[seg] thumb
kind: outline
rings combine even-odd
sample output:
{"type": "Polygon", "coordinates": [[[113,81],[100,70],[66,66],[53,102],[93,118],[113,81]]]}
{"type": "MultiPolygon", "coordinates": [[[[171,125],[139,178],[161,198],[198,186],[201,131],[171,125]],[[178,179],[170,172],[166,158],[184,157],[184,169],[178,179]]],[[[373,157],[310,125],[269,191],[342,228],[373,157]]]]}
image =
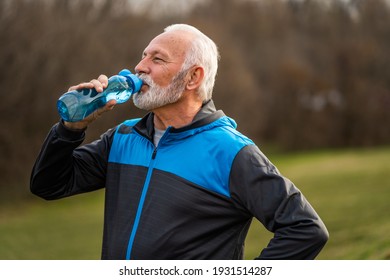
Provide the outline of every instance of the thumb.
{"type": "Polygon", "coordinates": [[[109,101],[105,104],[106,105],[96,110],[95,119],[98,117],[99,117],[104,113],[113,109],[117,103],[116,100],[111,100],[109,101]]]}
{"type": "Polygon", "coordinates": [[[65,126],[72,129],[84,129],[91,123],[97,119],[104,113],[113,109],[116,104],[116,100],[111,100],[105,104],[105,106],[96,110],[84,119],[80,121],[76,122],[64,122],[65,126]]]}

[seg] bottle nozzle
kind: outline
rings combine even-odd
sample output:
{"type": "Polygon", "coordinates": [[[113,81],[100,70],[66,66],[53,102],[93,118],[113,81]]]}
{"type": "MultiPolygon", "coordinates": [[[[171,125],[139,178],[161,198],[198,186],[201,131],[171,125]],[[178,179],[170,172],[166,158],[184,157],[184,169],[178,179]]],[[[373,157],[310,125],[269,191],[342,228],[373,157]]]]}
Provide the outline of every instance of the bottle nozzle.
{"type": "Polygon", "coordinates": [[[143,83],[141,79],[135,75],[131,73],[131,71],[127,69],[124,69],[119,72],[119,75],[124,76],[129,80],[130,80],[133,85],[134,88],[133,93],[134,93],[138,92],[141,88],[143,83]]]}

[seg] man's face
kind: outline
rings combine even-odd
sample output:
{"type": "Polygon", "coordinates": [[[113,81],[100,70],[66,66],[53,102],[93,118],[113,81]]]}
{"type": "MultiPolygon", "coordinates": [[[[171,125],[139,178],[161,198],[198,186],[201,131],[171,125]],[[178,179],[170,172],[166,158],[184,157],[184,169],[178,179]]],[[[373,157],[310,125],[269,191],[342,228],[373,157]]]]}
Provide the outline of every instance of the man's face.
{"type": "Polygon", "coordinates": [[[182,95],[185,89],[186,79],[185,81],[186,71],[181,71],[182,66],[185,59],[185,55],[190,43],[188,35],[184,33],[175,31],[161,34],[152,40],[143,53],[142,59],[135,68],[136,71],[140,76],[144,83],[140,91],[134,95],[133,100],[135,105],[141,109],[150,110],[178,101],[182,95]]]}

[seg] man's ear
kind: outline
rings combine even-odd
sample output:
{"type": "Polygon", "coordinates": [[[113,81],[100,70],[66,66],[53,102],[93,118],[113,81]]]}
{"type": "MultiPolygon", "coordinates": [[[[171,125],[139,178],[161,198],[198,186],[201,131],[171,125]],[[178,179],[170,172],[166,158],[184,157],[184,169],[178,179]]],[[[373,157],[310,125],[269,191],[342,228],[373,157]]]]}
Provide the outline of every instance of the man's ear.
{"type": "Polygon", "coordinates": [[[204,78],[204,71],[203,67],[198,66],[194,66],[189,72],[189,79],[187,83],[186,88],[188,90],[193,90],[199,88],[204,78]]]}

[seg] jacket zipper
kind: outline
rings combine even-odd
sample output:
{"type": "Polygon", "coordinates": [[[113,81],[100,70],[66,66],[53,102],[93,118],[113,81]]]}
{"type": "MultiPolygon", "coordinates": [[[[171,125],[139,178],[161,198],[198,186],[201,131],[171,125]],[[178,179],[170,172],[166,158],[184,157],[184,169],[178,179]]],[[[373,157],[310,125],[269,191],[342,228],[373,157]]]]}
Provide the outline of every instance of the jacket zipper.
{"type": "MultiPolygon", "coordinates": [[[[147,174],[143,187],[135,218],[134,222],[130,236],[127,249],[126,258],[128,260],[130,260],[133,247],[134,241],[139,224],[147,192],[150,184],[151,176],[152,175],[155,164],[155,160],[157,152],[157,150],[161,143],[169,132],[170,128],[169,126],[166,131],[162,137],[161,138],[159,143],[157,147],[154,147],[149,165],[147,174]]],[[[154,146],[153,142],[152,140],[152,143],[154,146]]]]}

